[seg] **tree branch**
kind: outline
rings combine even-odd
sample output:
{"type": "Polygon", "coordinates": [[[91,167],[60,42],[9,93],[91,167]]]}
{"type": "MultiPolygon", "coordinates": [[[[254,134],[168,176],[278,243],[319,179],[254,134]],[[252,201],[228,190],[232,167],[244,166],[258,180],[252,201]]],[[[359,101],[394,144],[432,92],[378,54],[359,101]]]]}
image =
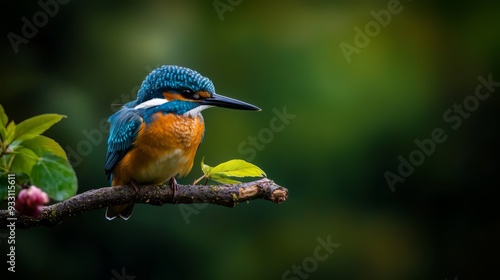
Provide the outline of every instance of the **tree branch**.
{"type": "Polygon", "coordinates": [[[10,216],[9,210],[0,210],[0,228],[6,228],[10,222],[15,221],[16,228],[28,228],[38,226],[55,226],[61,223],[66,218],[79,215],[92,210],[112,205],[139,203],[155,205],[172,204],[182,204],[205,203],[233,207],[238,203],[256,199],[264,199],[279,204],[285,201],[288,196],[288,189],[277,185],[271,180],[264,178],[256,181],[232,185],[209,186],[205,185],[177,185],[175,194],[169,185],[146,185],[140,186],[137,192],[130,186],[107,187],[90,190],[58,203],[44,207],[43,213],[37,218],[22,215],[14,210],[14,216],[10,216]]]}

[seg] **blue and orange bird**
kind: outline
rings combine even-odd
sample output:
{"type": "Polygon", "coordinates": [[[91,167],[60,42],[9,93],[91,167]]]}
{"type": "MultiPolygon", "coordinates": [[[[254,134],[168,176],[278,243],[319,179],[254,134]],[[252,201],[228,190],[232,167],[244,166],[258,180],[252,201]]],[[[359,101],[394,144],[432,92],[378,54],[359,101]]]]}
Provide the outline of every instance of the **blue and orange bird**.
{"type": "MultiPolygon", "coordinates": [[[[126,104],[109,118],[110,128],[105,166],[105,171],[112,186],[127,185],[132,185],[136,188],[141,184],[161,184],[169,180],[171,186],[175,188],[175,176],[186,176],[191,170],[196,152],[204,136],[205,126],[201,111],[214,106],[228,108],[244,110],[260,110],[259,108],[247,103],[217,94],[211,80],[195,71],[184,67],[168,65],[160,67],[152,71],[144,80],[137,94],[137,99],[126,104]]],[[[109,206],[105,214],[108,221],[118,217],[126,220],[130,218],[134,204],[109,206]]]]}

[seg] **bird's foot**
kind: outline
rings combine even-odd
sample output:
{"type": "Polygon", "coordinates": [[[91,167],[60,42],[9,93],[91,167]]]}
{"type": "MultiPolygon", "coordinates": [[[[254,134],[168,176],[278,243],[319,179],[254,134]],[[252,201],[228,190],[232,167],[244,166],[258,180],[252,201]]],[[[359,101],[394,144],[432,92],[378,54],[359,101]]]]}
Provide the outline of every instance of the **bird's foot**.
{"type": "Polygon", "coordinates": [[[173,194],[173,199],[175,203],[175,201],[176,193],[178,185],[174,177],[172,177],[169,181],[170,187],[172,188],[173,194]]]}
{"type": "Polygon", "coordinates": [[[139,187],[138,183],[132,180],[131,183],[132,187],[133,187],[135,192],[137,193],[139,191],[139,187]]]}

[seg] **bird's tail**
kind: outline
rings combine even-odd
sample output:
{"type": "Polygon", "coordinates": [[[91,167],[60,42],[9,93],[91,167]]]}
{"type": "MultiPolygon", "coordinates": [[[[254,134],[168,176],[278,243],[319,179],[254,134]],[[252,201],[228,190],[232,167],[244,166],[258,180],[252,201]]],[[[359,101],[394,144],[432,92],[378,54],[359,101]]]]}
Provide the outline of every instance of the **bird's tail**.
{"type": "Polygon", "coordinates": [[[134,204],[124,204],[122,205],[108,206],[105,215],[106,219],[111,220],[116,219],[114,218],[119,217],[124,220],[128,220],[131,216],[133,211],[134,204]]]}

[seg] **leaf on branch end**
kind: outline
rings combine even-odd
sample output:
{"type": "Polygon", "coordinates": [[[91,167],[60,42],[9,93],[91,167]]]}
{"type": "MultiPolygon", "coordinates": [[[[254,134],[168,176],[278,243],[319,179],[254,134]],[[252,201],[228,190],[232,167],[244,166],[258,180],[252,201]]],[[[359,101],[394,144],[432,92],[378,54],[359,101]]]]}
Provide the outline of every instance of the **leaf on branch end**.
{"type": "Polygon", "coordinates": [[[204,157],[201,162],[201,168],[204,174],[205,175],[200,178],[195,183],[204,178],[210,179],[217,182],[224,184],[236,184],[241,182],[230,178],[233,177],[261,177],[266,176],[265,172],[257,166],[246,161],[239,159],[235,159],[224,162],[214,167],[204,164],[204,157]]]}

